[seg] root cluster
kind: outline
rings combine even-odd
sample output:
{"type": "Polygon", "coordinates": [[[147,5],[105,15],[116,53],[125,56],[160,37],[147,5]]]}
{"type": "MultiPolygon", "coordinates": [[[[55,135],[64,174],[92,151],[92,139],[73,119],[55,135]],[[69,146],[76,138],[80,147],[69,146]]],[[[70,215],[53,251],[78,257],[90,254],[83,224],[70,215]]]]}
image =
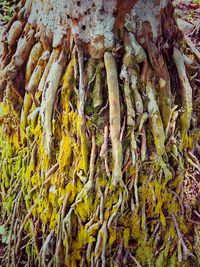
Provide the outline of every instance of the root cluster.
{"type": "MultiPolygon", "coordinates": [[[[163,44],[159,46],[151,40],[146,40],[143,46],[137,40],[137,36],[128,26],[120,36],[122,45],[104,53],[103,58],[92,58],[72,35],[65,43],[53,49],[48,40],[37,37],[37,27],[26,22],[26,14],[19,10],[5,32],[3,42],[4,50],[1,56],[0,83],[0,170],[1,193],[0,198],[1,226],[4,231],[0,246],[4,253],[0,257],[0,266],[190,266],[197,263],[200,256],[199,232],[200,212],[198,204],[200,168],[199,161],[199,137],[198,122],[194,119],[197,109],[193,104],[192,87],[189,82],[187,66],[185,67],[183,52],[176,38],[172,40],[163,29],[163,44]]],[[[167,6],[163,13],[163,19],[170,15],[167,6]]]]}

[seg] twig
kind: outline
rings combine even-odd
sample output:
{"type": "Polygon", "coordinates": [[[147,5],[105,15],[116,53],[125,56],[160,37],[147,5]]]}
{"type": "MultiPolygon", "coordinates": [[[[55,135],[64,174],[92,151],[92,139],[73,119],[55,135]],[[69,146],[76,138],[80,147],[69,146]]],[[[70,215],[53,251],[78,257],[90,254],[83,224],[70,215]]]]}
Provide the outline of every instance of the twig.
{"type": "Polygon", "coordinates": [[[133,255],[129,252],[129,254],[130,258],[134,261],[137,267],[142,267],[142,266],[133,255]]]}
{"type": "Polygon", "coordinates": [[[180,197],[177,193],[171,190],[171,191],[179,201],[179,203],[181,207],[181,211],[184,216],[184,207],[180,197]]]}
{"type": "Polygon", "coordinates": [[[138,191],[137,182],[138,184],[138,163],[136,163],[135,168],[135,172],[134,187],[134,191],[136,204],[136,208],[140,207],[139,206],[139,202],[138,191]]]}
{"type": "Polygon", "coordinates": [[[200,60],[200,52],[198,51],[193,43],[189,37],[184,34],[184,38],[191,49],[196,56],[197,56],[198,60],[200,60]]]}
{"type": "Polygon", "coordinates": [[[122,128],[120,134],[120,139],[119,137],[120,142],[122,142],[125,130],[126,126],[126,116],[124,116],[122,128]]]}
{"type": "MultiPolygon", "coordinates": [[[[50,232],[42,246],[41,250],[40,251],[40,258],[42,262],[43,266],[47,266],[45,264],[45,258],[47,249],[51,239],[52,238],[54,234],[54,230],[50,230],[52,231],[50,232]]],[[[40,264],[39,266],[41,266],[41,261],[40,264]]]]}
{"type": "Polygon", "coordinates": [[[12,239],[13,231],[15,220],[16,213],[18,204],[19,204],[19,201],[22,195],[22,191],[20,191],[17,196],[16,198],[16,202],[14,208],[12,217],[11,226],[10,228],[11,234],[8,246],[8,265],[10,262],[10,252],[12,239]]]}
{"type": "Polygon", "coordinates": [[[30,209],[24,219],[22,223],[18,232],[17,238],[17,242],[15,250],[15,251],[16,256],[19,250],[21,240],[22,234],[22,232],[27,221],[30,217],[32,214],[33,209],[35,208],[36,204],[34,204],[30,209]]]}
{"type": "Polygon", "coordinates": [[[196,257],[190,252],[185,243],[183,239],[183,237],[178,225],[176,218],[174,214],[172,214],[172,219],[173,219],[177,234],[181,243],[182,247],[183,247],[184,257],[186,257],[186,260],[188,256],[190,256],[194,258],[196,257]]]}
{"type": "Polygon", "coordinates": [[[107,99],[106,105],[103,107],[101,109],[98,114],[99,116],[107,109],[109,102],[107,99]]]}

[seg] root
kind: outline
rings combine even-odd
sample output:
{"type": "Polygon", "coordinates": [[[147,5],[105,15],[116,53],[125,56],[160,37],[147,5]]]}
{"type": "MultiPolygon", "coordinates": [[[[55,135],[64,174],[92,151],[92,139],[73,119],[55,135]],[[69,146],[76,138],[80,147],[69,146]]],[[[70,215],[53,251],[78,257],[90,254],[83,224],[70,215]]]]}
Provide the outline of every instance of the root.
{"type": "Polygon", "coordinates": [[[149,120],[150,120],[151,130],[154,137],[154,140],[156,149],[158,156],[160,156],[164,154],[165,150],[165,134],[163,125],[159,110],[156,100],[155,94],[155,90],[152,83],[149,78],[148,78],[146,86],[146,92],[149,100],[148,105],[148,111],[150,115],[149,120]]]}
{"type": "Polygon", "coordinates": [[[43,128],[43,141],[45,153],[50,157],[51,153],[52,137],[52,120],[53,106],[57,90],[58,90],[59,83],[65,64],[65,56],[63,52],[62,51],[57,61],[52,65],[45,83],[44,89],[42,97],[41,109],[40,114],[41,112],[41,120],[43,128]]]}
{"type": "Polygon", "coordinates": [[[127,125],[130,126],[135,126],[135,120],[134,122],[135,115],[135,111],[134,111],[131,99],[131,93],[129,85],[130,84],[130,80],[128,74],[128,72],[125,66],[123,66],[120,74],[120,78],[124,80],[124,90],[125,98],[127,109],[127,125]]]}
{"type": "Polygon", "coordinates": [[[33,47],[31,50],[26,67],[26,70],[25,81],[27,85],[29,81],[36,66],[40,56],[42,52],[42,46],[41,42],[37,42],[33,47]]]}
{"type": "Polygon", "coordinates": [[[35,93],[38,87],[44,68],[46,65],[47,60],[49,59],[50,53],[49,51],[45,51],[40,58],[39,57],[38,63],[33,72],[29,80],[26,90],[31,94],[34,103],[37,107],[37,104],[35,98],[35,93]]]}
{"type": "Polygon", "coordinates": [[[10,28],[10,29],[7,36],[7,40],[9,47],[11,47],[17,43],[17,41],[21,34],[23,30],[23,23],[21,21],[17,20],[15,21],[14,21],[10,28]]]}
{"type": "Polygon", "coordinates": [[[101,158],[105,158],[107,156],[108,146],[108,135],[109,131],[108,126],[107,124],[104,128],[104,140],[103,144],[101,148],[100,155],[101,158]]]}
{"type": "Polygon", "coordinates": [[[21,114],[20,123],[20,135],[22,140],[21,140],[23,144],[25,132],[27,124],[27,121],[28,115],[32,105],[32,98],[30,94],[28,93],[26,93],[24,98],[23,107],[21,114]]]}
{"type": "Polygon", "coordinates": [[[33,221],[30,217],[30,224],[32,235],[33,240],[34,242],[34,246],[36,251],[36,255],[39,256],[39,248],[37,240],[37,232],[34,225],[33,221]]]}
{"type": "Polygon", "coordinates": [[[30,53],[30,51],[35,42],[35,38],[34,37],[35,32],[32,28],[25,36],[23,36],[19,39],[16,51],[13,57],[14,65],[19,68],[19,66],[20,68],[23,64],[27,59],[30,53]]]}
{"type": "Polygon", "coordinates": [[[59,50],[57,49],[53,49],[53,50],[50,56],[47,64],[45,68],[42,76],[40,80],[40,82],[38,86],[38,91],[43,91],[44,89],[45,83],[50,70],[52,65],[56,60],[59,55],[59,50]]]}
{"type": "Polygon", "coordinates": [[[186,71],[182,54],[181,53],[177,48],[174,48],[173,57],[178,73],[181,85],[182,109],[183,108],[184,111],[182,115],[181,116],[181,130],[183,145],[186,145],[187,140],[187,136],[190,125],[191,118],[192,112],[192,89],[190,85],[189,81],[186,74],[186,71]]]}
{"type": "Polygon", "coordinates": [[[20,227],[17,237],[17,243],[15,249],[15,254],[17,255],[19,251],[21,240],[22,236],[22,232],[27,221],[29,219],[32,214],[33,209],[35,208],[36,204],[34,204],[30,209],[29,211],[25,217],[20,227]]]}
{"type": "Polygon", "coordinates": [[[113,206],[112,210],[112,214],[108,220],[107,226],[109,230],[110,228],[111,230],[111,225],[113,221],[116,217],[120,208],[120,207],[122,203],[123,198],[122,193],[121,191],[119,194],[119,198],[117,203],[113,206]]]}
{"type": "Polygon", "coordinates": [[[149,56],[152,68],[154,69],[156,74],[159,79],[159,87],[160,85],[158,98],[159,102],[159,106],[161,111],[161,113],[165,127],[168,121],[172,103],[172,96],[170,82],[170,77],[164,59],[160,50],[148,37],[147,39],[147,44],[148,56],[149,56]]]}
{"type": "Polygon", "coordinates": [[[95,252],[95,257],[94,262],[96,265],[99,258],[99,257],[101,253],[102,265],[103,266],[105,266],[105,256],[106,242],[108,237],[107,230],[107,221],[104,221],[104,222],[100,230],[99,231],[97,239],[94,254],[95,252]]]}
{"type": "Polygon", "coordinates": [[[16,199],[16,201],[13,211],[11,225],[10,229],[11,233],[10,240],[8,246],[8,264],[10,263],[10,259],[11,247],[12,238],[14,225],[16,218],[17,209],[19,204],[20,199],[22,195],[22,192],[20,191],[17,196],[16,199]]]}
{"type": "Polygon", "coordinates": [[[132,32],[128,32],[126,35],[125,50],[125,55],[123,59],[123,63],[128,67],[133,67],[136,62],[138,64],[143,62],[146,58],[146,54],[144,50],[138,43],[136,39],[134,34],[132,32]]]}
{"type": "Polygon", "coordinates": [[[107,156],[108,150],[108,141],[109,129],[107,124],[104,128],[104,141],[100,151],[100,156],[103,160],[104,159],[105,168],[107,176],[108,177],[110,178],[111,176],[110,171],[108,165],[108,154],[107,156]]]}
{"type": "Polygon", "coordinates": [[[79,73],[79,114],[83,119],[84,115],[85,98],[85,93],[84,76],[83,74],[84,70],[84,64],[83,57],[84,57],[82,48],[78,46],[77,47],[78,57],[79,73]]]}
{"type": "Polygon", "coordinates": [[[169,118],[169,121],[167,126],[165,130],[166,135],[166,139],[167,138],[171,136],[172,137],[174,135],[176,122],[177,118],[178,118],[179,112],[176,110],[178,106],[174,106],[171,111],[169,118]]]}
{"type": "Polygon", "coordinates": [[[113,169],[112,176],[112,183],[115,187],[118,183],[123,183],[122,178],[122,146],[119,140],[120,134],[120,126],[121,124],[120,111],[119,90],[117,73],[115,60],[113,56],[108,52],[104,53],[104,58],[107,76],[108,88],[109,99],[110,115],[110,130],[112,146],[113,169]]]}
{"type": "Polygon", "coordinates": [[[65,252],[68,257],[69,249],[70,241],[71,237],[70,239],[71,231],[72,227],[71,222],[72,213],[74,212],[74,207],[71,207],[67,215],[63,220],[62,229],[65,237],[66,243],[66,245],[65,252]]]}
{"type": "Polygon", "coordinates": [[[45,260],[48,247],[51,240],[54,235],[54,230],[52,230],[47,237],[44,243],[43,244],[43,245],[40,251],[40,261],[39,266],[46,266],[45,260]]]}
{"type": "Polygon", "coordinates": [[[93,266],[94,262],[93,264],[93,259],[94,257],[91,252],[92,250],[92,248],[93,244],[91,243],[89,243],[87,247],[86,256],[87,262],[90,264],[91,261],[91,266],[93,266]]]}

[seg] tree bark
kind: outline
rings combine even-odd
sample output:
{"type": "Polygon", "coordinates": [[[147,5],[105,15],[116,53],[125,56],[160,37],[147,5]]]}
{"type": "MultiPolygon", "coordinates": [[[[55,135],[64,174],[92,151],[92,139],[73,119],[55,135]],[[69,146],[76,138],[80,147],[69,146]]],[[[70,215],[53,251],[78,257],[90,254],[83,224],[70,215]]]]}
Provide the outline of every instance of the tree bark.
{"type": "Polygon", "coordinates": [[[16,9],[16,13],[6,27],[2,35],[0,79],[0,118],[1,220],[4,237],[0,243],[4,253],[0,261],[2,266],[196,266],[199,259],[199,223],[198,188],[200,168],[198,157],[199,126],[193,115],[197,111],[193,105],[193,90],[189,80],[181,46],[182,36],[176,25],[173,15],[174,10],[170,0],[82,1],[69,0],[55,1],[21,0],[16,9]]]}

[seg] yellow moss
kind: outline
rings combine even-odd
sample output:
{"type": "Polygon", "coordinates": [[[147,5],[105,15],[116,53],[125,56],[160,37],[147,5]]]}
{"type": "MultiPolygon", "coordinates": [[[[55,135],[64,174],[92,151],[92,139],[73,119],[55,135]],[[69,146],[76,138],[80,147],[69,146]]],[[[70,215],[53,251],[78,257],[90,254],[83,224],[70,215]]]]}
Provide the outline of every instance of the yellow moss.
{"type": "Polygon", "coordinates": [[[132,215],[131,218],[128,218],[128,222],[131,227],[130,226],[131,233],[131,237],[135,239],[141,238],[139,237],[142,235],[140,225],[141,221],[140,223],[140,217],[137,215],[132,215]]]}
{"type": "Polygon", "coordinates": [[[63,171],[65,166],[70,166],[70,159],[72,154],[72,150],[74,150],[79,158],[78,169],[82,169],[86,174],[88,169],[88,149],[87,140],[85,135],[85,131],[82,118],[75,112],[70,110],[69,98],[74,88],[74,67],[75,61],[74,56],[68,65],[65,73],[62,79],[63,84],[61,94],[61,105],[63,109],[62,116],[62,123],[63,131],[61,145],[65,147],[66,151],[61,148],[59,155],[60,167],[63,171]],[[73,135],[74,132],[79,139],[81,144],[78,144],[68,136],[73,135]]]}
{"type": "Polygon", "coordinates": [[[36,208],[36,213],[39,214],[41,214],[44,209],[43,205],[38,205],[37,209],[36,207],[35,210],[36,208]]]}
{"type": "Polygon", "coordinates": [[[114,229],[110,230],[110,231],[108,243],[110,247],[111,247],[113,243],[114,243],[117,238],[117,230],[115,229],[114,229]]]}
{"type": "Polygon", "coordinates": [[[141,237],[142,236],[139,240],[139,245],[136,252],[136,257],[138,261],[139,261],[142,266],[154,266],[153,261],[154,263],[154,256],[152,244],[151,245],[152,241],[153,240],[149,240],[147,244],[147,242],[145,236],[147,235],[144,233],[140,233],[141,237]]]}
{"type": "Polygon", "coordinates": [[[13,205],[13,201],[14,197],[13,196],[9,196],[11,197],[6,198],[5,202],[3,202],[3,209],[5,209],[8,213],[9,214],[12,210],[13,205]]]}
{"type": "Polygon", "coordinates": [[[72,140],[68,135],[64,135],[61,141],[60,146],[60,150],[58,158],[59,167],[61,172],[62,172],[66,169],[64,168],[67,167],[69,168],[70,166],[72,154],[72,140]]]}
{"type": "Polygon", "coordinates": [[[43,224],[47,224],[48,223],[47,212],[48,211],[43,210],[43,212],[41,212],[40,217],[43,223],[43,224]]]}
{"type": "Polygon", "coordinates": [[[74,244],[74,248],[76,249],[80,249],[85,245],[91,243],[95,241],[95,238],[88,234],[88,233],[87,229],[85,225],[80,224],[79,230],[78,233],[77,240],[74,244]]]}
{"type": "Polygon", "coordinates": [[[48,201],[53,205],[51,206],[56,206],[57,205],[58,195],[57,197],[57,192],[49,192],[48,195],[48,201]]]}
{"type": "Polygon", "coordinates": [[[66,187],[65,189],[66,195],[69,195],[68,201],[70,202],[68,203],[72,203],[73,202],[75,197],[77,193],[77,189],[78,190],[74,183],[73,182],[69,182],[66,187]]]}
{"type": "Polygon", "coordinates": [[[63,76],[62,80],[63,86],[62,85],[61,100],[61,105],[62,103],[69,99],[71,92],[72,88],[73,90],[74,78],[74,68],[75,60],[74,55],[71,60],[66,69],[66,71],[63,76]]]}
{"type": "Polygon", "coordinates": [[[29,180],[30,179],[33,172],[35,168],[34,169],[34,165],[35,164],[31,163],[27,166],[26,173],[26,179],[29,180]]]}
{"type": "Polygon", "coordinates": [[[182,144],[183,148],[192,148],[193,144],[193,139],[187,135],[189,134],[183,131],[182,134],[181,139],[182,137],[182,144]]]}
{"type": "Polygon", "coordinates": [[[60,186],[58,188],[58,195],[61,197],[65,196],[66,193],[64,188],[60,186]]]}
{"type": "Polygon", "coordinates": [[[39,183],[40,185],[41,179],[37,174],[36,172],[34,175],[32,175],[30,179],[31,179],[31,182],[33,187],[38,185],[39,183]]]}
{"type": "Polygon", "coordinates": [[[166,225],[166,220],[164,215],[161,209],[160,212],[160,220],[163,226],[165,227],[166,225]]]}
{"type": "Polygon", "coordinates": [[[79,215],[82,221],[84,222],[88,219],[91,214],[92,204],[92,199],[91,197],[85,196],[85,197],[82,202],[78,203],[76,206],[76,211],[79,215]]]}
{"type": "Polygon", "coordinates": [[[37,207],[34,207],[32,210],[32,214],[36,219],[38,212],[37,211],[37,207]]]}
{"type": "Polygon", "coordinates": [[[173,213],[178,214],[176,213],[180,210],[179,205],[179,203],[173,199],[169,198],[170,199],[170,203],[168,205],[168,210],[170,214],[173,213]]]}
{"type": "Polygon", "coordinates": [[[5,103],[4,102],[0,102],[0,117],[1,119],[4,115],[8,114],[9,110],[9,106],[5,103]]]}
{"type": "Polygon", "coordinates": [[[42,141],[42,130],[41,125],[39,120],[35,128],[31,128],[31,131],[33,135],[37,137],[37,145],[38,157],[43,160],[39,162],[41,169],[46,170],[48,170],[49,166],[49,160],[44,150],[44,147],[42,141]]]}
{"type": "Polygon", "coordinates": [[[130,236],[130,228],[125,228],[123,232],[123,236],[124,246],[126,248],[128,248],[129,244],[130,236]]]}
{"type": "Polygon", "coordinates": [[[30,221],[29,220],[25,223],[24,228],[26,231],[29,231],[30,227],[30,221]]]}
{"type": "Polygon", "coordinates": [[[89,161],[88,141],[85,134],[85,126],[83,125],[83,121],[81,117],[76,113],[72,111],[68,114],[66,114],[64,118],[63,118],[65,122],[64,124],[67,127],[69,134],[73,135],[71,134],[75,133],[77,135],[79,143],[77,143],[73,142],[73,148],[77,155],[80,160],[79,161],[77,170],[78,169],[82,169],[85,173],[86,174],[88,169],[89,161]],[[70,124],[70,125],[67,124],[71,123],[70,124]]]}
{"type": "Polygon", "coordinates": [[[163,203],[162,199],[159,199],[157,204],[155,208],[155,213],[159,214],[161,210],[163,203]]]}
{"type": "Polygon", "coordinates": [[[66,266],[72,267],[76,267],[80,266],[76,263],[81,260],[81,257],[80,250],[76,249],[76,247],[72,247],[72,251],[71,249],[72,252],[70,256],[70,266],[68,262],[69,262],[69,259],[67,259],[67,264],[66,266]]]}
{"type": "Polygon", "coordinates": [[[50,226],[50,229],[55,229],[57,224],[58,224],[58,221],[59,217],[58,212],[53,212],[51,216],[49,228],[50,226]]]}
{"type": "Polygon", "coordinates": [[[185,220],[183,216],[181,216],[183,215],[179,216],[179,225],[180,229],[183,234],[187,234],[189,229],[188,228],[184,222],[184,220],[185,220]]]}

